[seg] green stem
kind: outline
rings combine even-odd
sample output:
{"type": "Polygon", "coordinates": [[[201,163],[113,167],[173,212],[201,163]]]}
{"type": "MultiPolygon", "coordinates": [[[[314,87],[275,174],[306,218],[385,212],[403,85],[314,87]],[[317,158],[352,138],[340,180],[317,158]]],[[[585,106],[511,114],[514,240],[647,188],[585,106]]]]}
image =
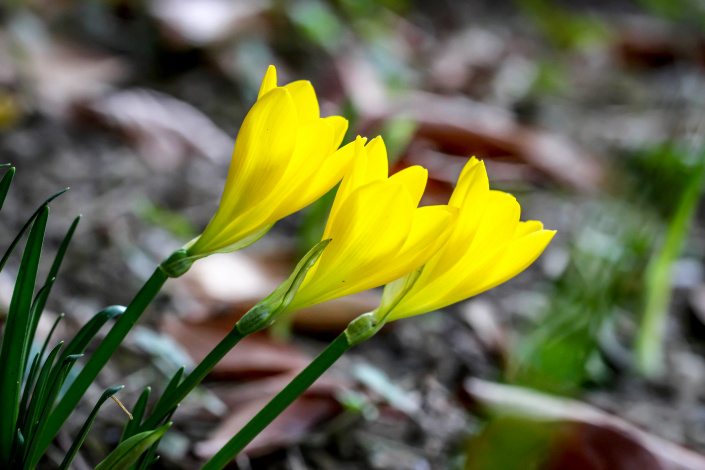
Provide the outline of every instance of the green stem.
{"type": "Polygon", "coordinates": [[[161,421],[200,383],[220,360],[242,339],[246,336],[239,331],[238,328],[233,328],[231,332],[211,351],[183,381],[170,396],[163,398],[149,417],[140,427],[140,431],[150,430],[158,426],[161,421]]]}
{"type": "Polygon", "coordinates": [[[223,468],[280,414],[297,398],[307,389],[328,369],[351,347],[345,334],[341,334],[310,364],[299,374],[277,395],[212,458],[203,466],[201,470],[218,470],[223,468]]]}
{"type": "Polygon", "coordinates": [[[672,273],[673,265],[680,255],[689,234],[692,221],[700,199],[703,181],[705,177],[705,161],[702,161],[692,172],[683,193],[682,197],[670,222],[663,242],[658,253],[651,259],[645,273],[645,304],[643,316],[636,340],[636,359],[638,368],[644,375],[652,377],[662,372],[663,362],[663,355],[662,346],[665,323],[672,292],[672,273]]]}
{"type": "Polygon", "coordinates": [[[40,456],[44,453],[68,417],[77,405],[91,384],[141,316],[148,306],[156,296],[168,278],[167,274],[159,266],[119,318],[73,382],[48,419],[45,429],[40,438],[38,446],[40,456]]]}

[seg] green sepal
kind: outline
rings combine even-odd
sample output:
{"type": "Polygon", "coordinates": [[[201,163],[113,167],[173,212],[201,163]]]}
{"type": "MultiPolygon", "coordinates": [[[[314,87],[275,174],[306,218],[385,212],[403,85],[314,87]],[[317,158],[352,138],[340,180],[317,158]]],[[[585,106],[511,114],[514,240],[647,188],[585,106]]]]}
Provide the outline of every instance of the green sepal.
{"type": "Polygon", "coordinates": [[[187,272],[197,258],[190,256],[186,250],[182,248],[174,252],[161,263],[159,267],[168,277],[173,278],[179,277],[187,272]]]}
{"type": "Polygon", "coordinates": [[[287,280],[274,290],[271,294],[256,305],[241,318],[236,325],[237,330],[244,336],[266,328],[276,321],[285,311],[294,298],[309,271],[318,260],[331,239],[326,239],[316,245],[300,260],[293,272],[287,280]]]}
{"type": "Polygon", "coordinates": [[[68,470],[75,457],[88,434],[91,427],[96,418],[98,412],[102,405],[111,397],[124,388],[124,384],[119,386],[113,387],[106,390],[101,396],[89,415],[75,439],[65,457],[60,465],[58,470],[68,470]]]}
{"type": "Polygon", "coordinates": [[[387,322],[391,313],[401,300],[412,288],[420,276],[423,270],[423,266],[406,276],[386,285],[378,308],[372,312],[365,313],[354,320],[350,323],[344,332],[350,346],[355,345],[375,335],[387,322]]]}
{"type": "Polygon", "coordinates": [[[138,460],[140,456],[150,448],[153,444],[159,440],[171,425],[173,423],[168,423],[153,431],[146,431],[135,435],[123,442],[100,463],[95,468],[95,470],[125,470],[138,460]]]}

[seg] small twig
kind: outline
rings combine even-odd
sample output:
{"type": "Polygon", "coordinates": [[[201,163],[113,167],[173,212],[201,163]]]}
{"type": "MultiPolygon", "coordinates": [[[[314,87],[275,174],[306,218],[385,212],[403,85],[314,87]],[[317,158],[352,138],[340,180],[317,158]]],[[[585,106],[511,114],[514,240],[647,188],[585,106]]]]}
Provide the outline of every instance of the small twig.
{"type": "Polygon", "coordinates": [[[113,395],[109,398],[112,398],[124,412],[128,415],[129,419],[129,420],[133,420],[133,416],[126,408],[116,396],[113,395]]]}

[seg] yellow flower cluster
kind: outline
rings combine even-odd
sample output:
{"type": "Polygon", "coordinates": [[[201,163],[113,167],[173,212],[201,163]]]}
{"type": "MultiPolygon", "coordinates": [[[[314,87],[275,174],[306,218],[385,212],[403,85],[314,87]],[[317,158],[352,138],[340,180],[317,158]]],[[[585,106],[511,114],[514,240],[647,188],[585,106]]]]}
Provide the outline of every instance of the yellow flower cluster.
{"type": "Polygon", "coordinates": [[[510,194],[490,190],[484,165],[473,157],[464,168],[448,205],[418,207],[427,182],[427,170],[414,165],[389,177],[386,147],[380,136],[368,142],[360,137],[338,150],[348,126],[342,117],[321,118],[314,89],[308,81],[299,81],[277,88],[275,67],[270,67],[263,81],[257,102],[247,115],[238,136],[220,206],[203,234],[185,247],[189,256],[196,258],[219,252],[234,251],[252,243],[266,233],[276,221],[310,204],[340,182],[322,240],[330,240],[314,264],[309,267],[295,294],[284,307],[284,311],[293,311],[343,296],[387,284],[382,306],[376,312],[379,323],[431,311],[468,298],[508,280],[529,266],[547,246],[555,232],[544,229],[539,221],[519,222],[520,206],[510,194]]]}

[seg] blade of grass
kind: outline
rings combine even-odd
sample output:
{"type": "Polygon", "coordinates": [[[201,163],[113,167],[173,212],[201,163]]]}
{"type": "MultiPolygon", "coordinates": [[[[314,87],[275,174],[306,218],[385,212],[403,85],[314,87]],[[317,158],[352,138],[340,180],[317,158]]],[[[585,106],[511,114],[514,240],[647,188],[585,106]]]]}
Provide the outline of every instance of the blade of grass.
{"type": "Polygon", "coordinates": [[[0,355],[0,362],[3,366],[0,370],[0,435],[0,464],[9,465],[11,461],[11,454],[15,438],[20,399],[21,386],[26,365],[27,352],[25,339],[30,320],[30,314],[42,245],[48,217],[48,208],[45,207],[38,216],[31,229],[20,266],[8,314],[0,355]]]}
{"type": "Polygon", "coordinates": [[[37,298],[36,305],[36,311],[32,317],[32,322],[28,334],[28,344],[31,345],[34,338],[37,326],[41,315],[44,309],[52,288],[69,245],[82,216],[78,215],[74,220],[67,232],[55,256],[54,260],[46,278],[45,285],[45,292],[37,298]]]}
{"type": "Polygon", "coordinates": [[[78,359],[83,356],[81,354],[67,356],[61,364],[60,374],[56,381],[50,384],[49,393],[46,395],[36,427],[35,431],[32,436],[28,440],[24,470],[34,470],[44,452],[37,450],[38,438],[42,433],[47,421],[52,407],[70,370],[78,359]]]}
{"type": "Polygon", "coordinates": [[[25,421],[27,412],[27,408],[37,374],[39,369],[40,359],[41,358],[40,353],[36,353],[30,369],[26,379],[18,414],[18,424],[23,424],[25,421]]]}
{"type": "Polygon", "coordinates": [[[145,452],[156,442],[161,438],[166,431],[172,424],[168,423],[158,429],[153,431],[145,431],[134,436],[123,442],[100,463],[95,468],[95,470],[123,470],[129,468],[145,452]]]}
{"type": "Polygon", "coordinates": [[[647,376],[654,376],[660,373],[663,366],[662,359],[662,343],[665,320],[671,298],[672,286],[671,278],[673,265],[681,253],[690,231],[690,227],[699,201],[703,183],[705,179],[705,154],[701,154],[701,161],[691,174],[675,213],[668,226],[665,238],[658,252],[650,261],[645,274],[645,296],[643,317],[636,341],[636,352],[637,366],[642,373],[647,376]]]}
{"type": "Polygon", "coordinates": [[[32,437],[39,422],[39,415],[48,393],[48,389],[51,387],[49,379],[51,369],[58,354],[64,342],[60,342],[57,346],[53,348],[41,368],[30,402],[25,419],[21,427],[24,436],[28,439],[32,437]]]}
{"type": "Polygon", "coordinates": [[[68,190],[69,188],[64,189],[53,195],[43,203],[39,207],[28,220],[8,248],[0,261],[0,272],[4,268],[5,264],[16,247],[24,234],[33,223],[38,216],[42,213],[49,203],[68,190]]]}
{"type": "Polygon", "coordinates": [[[141,394],[136,403],[132,411],[133,419],[127,421],[121,439],[121,443],[136,434],[138,430],[146,409],[151,390],[148,386],[141,394]]]}
{"type": "Polygon", "coordinates": [[[158,267],[108,333],[61,399],[51,414],[46,427],[39,440],[39,448],[42,453],[47,449],[63,424],[79,402],[84,394],[121,343],[159,291],[168,278],[166,273],[158,267]]]}
{"type": "Polygon", "coordinates": [[[59,467],[59,470],[68,470],[85,439],[94,421],[101,406],[111,397],[124,388],[124,385],[108,388],[102,395],[92,410],[72,444],[65,457],[59,467]]]}
{"type": "Polygon", "coordinates": [[[10,170],[5,173],[0,181],[0,210],[1,210],[5,200],[10,188],[15,173],[15,169],[13,166],[10,170]]]}

